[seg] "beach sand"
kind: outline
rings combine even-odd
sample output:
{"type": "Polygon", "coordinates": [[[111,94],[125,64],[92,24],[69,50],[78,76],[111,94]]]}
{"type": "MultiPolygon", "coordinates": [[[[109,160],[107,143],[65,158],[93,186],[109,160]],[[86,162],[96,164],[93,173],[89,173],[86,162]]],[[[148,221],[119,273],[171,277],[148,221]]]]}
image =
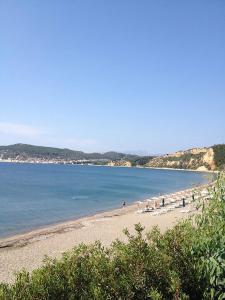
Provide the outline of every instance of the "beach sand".
{"type": "Polygon", "coordinates": [[[136,213],[137,209],[137,203],[123,208],[98,214],[73,221],[48,227],[48,228],[36,230],[23,235],[19,235],[6,239],[0,240],[0,282],[12,282],[14,278],[14,273],[24,268],[29,271],[41,266],[43,259],[45,255],[59,258],[62,253],[72,248],[76,245],[83,242],[87,244],[99,240],[106,246],[109,246],[113,240],[118,239],[125,241],[126,238],[122,231],[126,228],[134,233],[134,224],[140,223],[145,227],[145,231],[149,230],[157,224],[162,231],[172,227],[179,220],[190,215],[181,212],[183,208],[179,208],[165,214],[153,217],[152,213],[136,213]]]}

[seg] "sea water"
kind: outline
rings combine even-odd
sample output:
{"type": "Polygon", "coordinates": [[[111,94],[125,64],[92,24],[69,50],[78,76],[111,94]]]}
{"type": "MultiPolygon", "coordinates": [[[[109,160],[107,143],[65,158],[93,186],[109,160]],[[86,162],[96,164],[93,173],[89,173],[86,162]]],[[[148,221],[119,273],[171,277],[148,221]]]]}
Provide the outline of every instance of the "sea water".
{"type": "Polygon", "coordinates": [[[4,237],[48,225],[93,214],[99,212],[120,207],[124,201],[128,204],[138,200],[143,200],[147,198],[161,194],[173,192],[207,182],[210,176],[209,174],[198,172],[151,169],[143,168],[103,167],[91,166],[42,164],[28,164],[0,163],[0,237],[4,237]]]}

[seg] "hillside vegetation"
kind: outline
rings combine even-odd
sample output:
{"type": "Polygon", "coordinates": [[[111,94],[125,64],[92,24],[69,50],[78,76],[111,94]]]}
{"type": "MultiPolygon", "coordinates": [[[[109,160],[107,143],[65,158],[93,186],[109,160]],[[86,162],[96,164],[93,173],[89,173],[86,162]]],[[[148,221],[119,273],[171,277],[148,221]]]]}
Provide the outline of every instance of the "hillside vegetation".
{"type": "Polygon", "coordinates": [[[138,156],[134,157],[131,157],[127,159],[123,159],[111,161],[107,164],[110,166],[123,166],[128,167],[141,166],[145,166],[148,162],[154,158],[154,156],[138,156]]]}
{"type": "Polygon", "coordinates": [[[218,144],[220,145],[215,145],[212,147],[214,152],[214,156],[215,164],[217,168],[217,169],[221,170],[225,170],[225,144],[218,144]]]}
{"type": "Polygon", "coordinates": [[[108,165],[115,166],[140,166],[156,168],[166,168],[185,169],[206,171],[209,170],[213,171],[218,170],[225,170],[225,144],[221,144],[219,145],[215,145],[211,147],[205,148],[195,148],[188,150],[184,151],[180,151],[173,153],[165,155],[159,156],[150,156],[136,157],[127,159],[123,159],[119,161],[111,161],[108,165]]]}
{"type": "Polygon", "coordinates": [[[46,259],[44,266],[34,271],[30,274],[25,271],[18,274],[12,285],[0,284],[0,299],[9,300],[13,299],[20,300],[29,300],[33,299],[44,300],[56,299],[67,300],[77,299],[86,300],[108,300],[112,299],[131,300],[158,299],[175,300],[225,299],[225,194],[225,175],[220,175],[216,184],[216,189],[211,191],[212,199],[205,203],[200,201],[199,206],[202,213],[178,224],[173,228],[162,234],[157,227],[152,230],[144,237],[141,224],[136,224],[136,235],[132,235],[125,229],[128,242],[115,241],[110,248],[103,247],[100,242],[90,245],[82,244],[76,247],[72,251],[66,252],[61,260],[53,259],[46,259]]]}
{"type": "Polygon", "coordinates": [[[137,158],[137,155],[126,154],[122,153],[115,152],[97,153],[85,153],[81,151],[76,151],[68,149],[64,149],[49,147],[37,146],[25,144],[16,144],[14,145],[4,146],[0,146],[0,157],[3,159],[17,159],[23,161],[23,160],[34,159],[50,160],[55,159],[68,161],[71,160],[95,160],[104,159],[109,160],[132,159],[137,158]]]}
{"type": "Polygon", "coordinates": [[[196,148],[184,151],[180,151],[162,156],[157,157],[149,161],[149,162],[145,165],[149,167],[166,168],[191,169],[198,170],[196,169],[205,170],[215,170],[216,166],[214,158],[214,152],[213,148],[209,147],[211,148],[196,148]]]}

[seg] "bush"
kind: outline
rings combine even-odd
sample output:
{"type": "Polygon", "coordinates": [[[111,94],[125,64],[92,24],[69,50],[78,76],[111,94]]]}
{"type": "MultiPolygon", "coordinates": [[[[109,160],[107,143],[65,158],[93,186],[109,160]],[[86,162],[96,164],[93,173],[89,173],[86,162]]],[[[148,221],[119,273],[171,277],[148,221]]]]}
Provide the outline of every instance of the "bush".
{"type": "Polygon", "coordinates": [[[214,154],[214,158],[216,165],[216,167],[220,170],[225,170],[225,144],[217,144],[219,145],[215,145],[213,146],[214,154]]]}
{"type": "Polygon", "coordinates": [[[126,229],[124,232],[128,239],[127,243],[117,240],[108,248],[103,247],[100,241],[88,246],[83,244],[64,254],[61,260],[46,258],[43,266],[30,274],[25,271],[18,274],[13,285],[0,284],[0,299],[19,299],[23,300],[38,299],[71,299],[103,299],[187,299],[225,299],[225,186],[225,175],[220,175],[216,184],[216,190],[213,194],[213,199],[206,205],[202,205],[202,214],[179,223],[173,228],[162,234],[156,226],[147,235],[143,237],[143,227],[139,224],[135,225],[136,235],[131,235],[126,229]]]}

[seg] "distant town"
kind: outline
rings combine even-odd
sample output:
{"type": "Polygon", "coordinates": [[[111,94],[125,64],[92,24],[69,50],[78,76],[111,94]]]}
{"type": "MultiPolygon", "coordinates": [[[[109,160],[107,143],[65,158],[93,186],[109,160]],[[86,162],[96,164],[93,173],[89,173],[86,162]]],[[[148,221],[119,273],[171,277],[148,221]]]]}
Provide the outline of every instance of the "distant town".
{"type": "Polygon", "coordinates": [[[92,165],[104,165],[111,161],[107,159],[97,159],[85,160],[87,159],[81,160],[66,160],[59,158],[52,159],[44,158],[28,158],[20,157],[19,155],[15,158],[9,158],[5,159],[1,157],[0,158],[0,162],[22,163],[33,163],[40,164],[38,163],[45,164],[78,164],[85,165],[83,164],[92,165]]]}

